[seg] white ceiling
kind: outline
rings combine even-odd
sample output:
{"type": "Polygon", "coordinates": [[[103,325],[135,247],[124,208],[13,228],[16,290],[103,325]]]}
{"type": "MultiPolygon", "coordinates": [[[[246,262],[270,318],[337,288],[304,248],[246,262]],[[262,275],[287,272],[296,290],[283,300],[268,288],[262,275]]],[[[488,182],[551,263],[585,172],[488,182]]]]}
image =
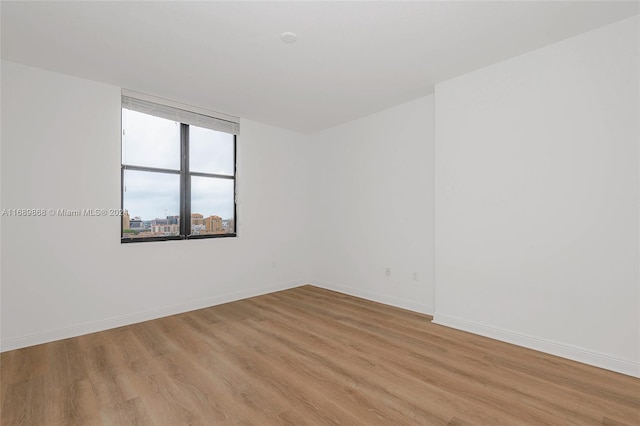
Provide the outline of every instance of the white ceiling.
{"type": "Polygon", "coordinates": [[[442,1],[400,2],[15,2],[1,1],[2,58],[12,61],[99,81],[306,133],[310,133],[348,121],[430,93],[435,83],[639,13],[639,2],[556,2],[543,1],[527,2],[442,1]],[[285,30],[298,33],[298,43],[285,44],[278,38],[285,30]]]}

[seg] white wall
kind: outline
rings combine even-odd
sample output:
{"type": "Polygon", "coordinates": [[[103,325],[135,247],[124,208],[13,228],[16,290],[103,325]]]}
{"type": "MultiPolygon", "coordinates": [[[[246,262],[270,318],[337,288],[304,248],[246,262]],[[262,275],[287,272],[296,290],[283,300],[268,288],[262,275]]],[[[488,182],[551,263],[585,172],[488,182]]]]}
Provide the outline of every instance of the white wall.
{"type": "Polygon", "coordinates": [[[436,85],[436,322],[484,334],[629,374],[640,375],[640,306],[638,257],[639,213],[639,114],[638,17],[634,17],[436,85]]]}
{"type": "Polygon", "coordinates": [[[434,136],[434,96],[430,95],[419,99],[316,134],[312,137],[311,152],[311,167],[313,171],[311,179],[311,244],[314,253],[311,265],[311,280],[314,284],[346,293],[426,313],[432,313],[434,304],[433,170],[434,136]],[[391,276],[385,276],[385,267],[391,268],[391,276]]]}
{"type": "MultiPolygon", "coordinates": [[[[128,244],[119,243],[119,217],[2,217],[2,349],[7,350],[206,306],[301,284],[307,276],[308,182],[308,145],[306,136],[243,120],[239,142],[239,238],[128,244]]],[[[2,208],[120,208],[120,88],[2,61],[2,208]]]]}

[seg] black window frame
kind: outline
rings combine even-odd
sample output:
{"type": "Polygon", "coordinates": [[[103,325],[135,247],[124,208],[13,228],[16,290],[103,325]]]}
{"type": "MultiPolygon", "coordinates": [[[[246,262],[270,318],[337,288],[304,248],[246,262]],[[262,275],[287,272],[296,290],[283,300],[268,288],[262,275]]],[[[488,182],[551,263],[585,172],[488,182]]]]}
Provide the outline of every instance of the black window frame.
{"type": "MultiPolygon", "coordinates": [[[[232,238],[238,236],[237,223],[237,135],[233,134],[233,175],[217,174],[191,171],[189,167],[189,132],[190,124],[180,122],[180,170],[131,165],[127,165],[123,163],[121,154],[121,211],[124,212],[125,170],[180,175],[180,220],[179,235],[171,236],[136,237],[123,237],[124,227],[123,220],[120,220],[120,237],[121,243],[129,243],[163,241],[184,240],[193,240],[219,238],[232,238]],[[233,180],[233,226],[234,232],[221,234],[191,234],[191,180],[192,176],[233,180]]],[[[123,128],[121,124],[121,151],[122,147],[123,128]]],[[[127,109],[122,105],[121,110],[122,118],[122,110],[127,109]]]]}

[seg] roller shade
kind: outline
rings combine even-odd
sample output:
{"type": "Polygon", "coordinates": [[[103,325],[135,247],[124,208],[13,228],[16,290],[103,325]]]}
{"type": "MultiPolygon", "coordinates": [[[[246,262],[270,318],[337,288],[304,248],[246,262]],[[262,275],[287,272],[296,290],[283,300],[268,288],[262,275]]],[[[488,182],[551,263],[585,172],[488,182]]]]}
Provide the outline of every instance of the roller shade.
{"type": "Polygon", "coordinates": [[[218,113],[205,111],[203,114],[202,109],[170,101],[141,94],[131,95],[123,91],[122,98],[122,107],[131,110],[187,124],[232,134],[239,135],[239,123],[237,118],[218,113]],[[223,116],[224,118],[216,117],[213,115],[223,116]],[[195,113],[194,110],[200,110],[195,113]]]}

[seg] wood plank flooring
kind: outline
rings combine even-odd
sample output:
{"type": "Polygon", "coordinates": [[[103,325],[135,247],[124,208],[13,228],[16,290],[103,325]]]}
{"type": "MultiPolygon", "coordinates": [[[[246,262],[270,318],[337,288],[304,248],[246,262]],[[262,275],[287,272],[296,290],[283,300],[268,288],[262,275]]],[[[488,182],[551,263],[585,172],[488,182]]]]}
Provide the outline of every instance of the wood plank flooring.
{"type": "Polygon", "coordinates": [[[403,425],[640,425],[640,380],[430,323],[430,317],[309,286],[284,291],[116,329],[22,349],[1,354],[1,425],[16,425],[403,425]]]}

